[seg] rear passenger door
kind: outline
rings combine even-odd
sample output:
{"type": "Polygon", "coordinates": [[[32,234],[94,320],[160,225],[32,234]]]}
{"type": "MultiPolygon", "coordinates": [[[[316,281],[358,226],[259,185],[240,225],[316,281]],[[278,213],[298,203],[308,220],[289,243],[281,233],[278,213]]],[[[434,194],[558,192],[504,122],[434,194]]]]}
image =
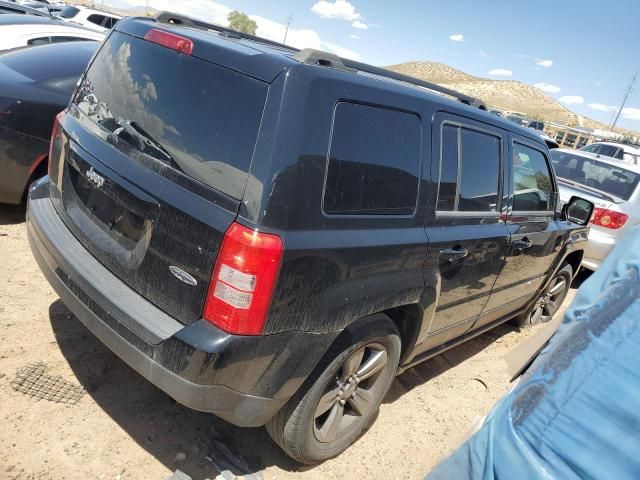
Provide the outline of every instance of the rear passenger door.
{"type": "Polygon", "coordinates": [[[433,126],[433,151],[432,184],[438,187],[434,213],[430,208],[425,229],[430,242],[425,271],[426,276],[437,276],[439,284],[438,304],[429,330],[430,339],[424,347],[432,347],[466,332],[477,319],[487,302],[496,279],[503,265],[508,245],[509,233],[501,217],[502,178],[501,165],[505,150],[506,137],[503,131],[490,125],[447,114],[436,114],[433,126]]]}
{"type": "Polygon", "coordinates": [[[550,163],[547,153],[541,145],[514,136],[510,143],[510,157],[508,178],[511,194],[509,199],[510,209],[507,221],[507,227],[512,235],[505,266],[497,280],[493,293],[483,315],[482,323],[489,323],[521,307],[529,301],[544,281],[560,248],[562,239],[554,219],[557,196],[550,163]]]}

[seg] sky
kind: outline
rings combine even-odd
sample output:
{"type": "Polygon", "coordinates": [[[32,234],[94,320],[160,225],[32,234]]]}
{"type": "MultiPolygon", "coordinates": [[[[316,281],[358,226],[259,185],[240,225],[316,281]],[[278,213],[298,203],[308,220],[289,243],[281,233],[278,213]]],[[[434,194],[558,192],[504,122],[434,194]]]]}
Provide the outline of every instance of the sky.
{"type": "MultiPolygon", "coordinates": [[[[411,61],[436,61],[445,63],[473,75],[494,79],[517,80],[536,86],[575,112],[608,124],[619,106],[633,74],[640,69],[640,0],[613,0],[604,3],[600,0],[539,0],[535,1],[501,0],[400,0],[393,2],[378,0],[178,0],[149,0],[149,5],[159,10],[169,10],[224,24],[230,10],[240,10],[258,22],[258,35],[280,41],[284,41],[285,23],[292,17],[286,43],[299,48],[318,48],[351,58],[382,66],[411,61]]],[[[640,131],[640,74],[636,86],[617,124],[621,127],[640,131]]],[[[146,5],[146,0],[104,0],[105,5],[121,8],[146,5]]]]}

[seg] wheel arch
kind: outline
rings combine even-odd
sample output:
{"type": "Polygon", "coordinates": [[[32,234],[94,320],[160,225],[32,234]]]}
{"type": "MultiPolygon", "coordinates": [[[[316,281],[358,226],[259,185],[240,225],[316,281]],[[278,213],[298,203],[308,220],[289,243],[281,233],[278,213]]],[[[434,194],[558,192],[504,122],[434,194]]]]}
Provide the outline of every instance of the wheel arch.
{"type": "Polygon", "coordinates": [[[562,264],[565,263],[569,264],[572,268],[573,272],[573,277],[577,276],[584,254],[584,250],[575,250],[567,254],[560,264],[558,268],[561,268],[562,264]]]}

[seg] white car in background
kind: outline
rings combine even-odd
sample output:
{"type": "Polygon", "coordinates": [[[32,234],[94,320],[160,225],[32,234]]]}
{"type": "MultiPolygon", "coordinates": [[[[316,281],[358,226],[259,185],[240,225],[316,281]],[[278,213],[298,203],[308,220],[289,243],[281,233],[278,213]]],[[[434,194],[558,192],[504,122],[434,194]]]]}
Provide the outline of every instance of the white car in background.
{"type": "Polygon", "coordinates": [[[20,5],[34,9],[43,12],[43,13],[56,15],[65,8],[65,4],[61,2],[46,2],[34,0],[28,0],[19,2],[19,6],[20,5]]]}
{"type": "Polygon", "coordinates": [[[582,266],[590,270],[596,270],[620,239],[636,225],[640,224],[640,166],[588,152],[568,149],[552,149],[550,155],[558,182],[561,204],[567,203],[573,195],[587,199],[595,204],[595,208],[589,231],[588,242],[582,262],[582,266]]]}
{"type": "Polygon", "coordinates": [[[123,17],[117,15],[108,13],[79,6],[67,6],[58,13],[58,17],[70,22],[98,31],[106,33],[123,17]]]}
{"type": "Polygon", "coordinates": [[[30,15],[4,14],[0,16],[0,51],[23,47],[62,42],[89,40],[101,41],[105,38],[104,34],[83,28],[72,26],[60,20],[53,18],[30,15]]]}
{"type": "Polygon", "coordinates": [[[603,141],[601,142],[596,142],[581,148],[580,151],[592,153],[599,155],[615,158],[622,161],[638,165],[640,165],[640,147],[618,142],[603,141]]]}

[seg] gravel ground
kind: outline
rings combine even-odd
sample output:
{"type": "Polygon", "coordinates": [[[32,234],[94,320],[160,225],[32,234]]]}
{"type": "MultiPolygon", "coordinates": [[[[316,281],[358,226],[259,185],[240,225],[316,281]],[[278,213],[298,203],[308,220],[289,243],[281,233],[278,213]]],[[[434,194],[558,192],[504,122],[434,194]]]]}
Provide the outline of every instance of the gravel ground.
{"type": "MultiPolygon", "coordinates": [[[[291,461],[273,444],[263,428],[238,429],[210,415],[192,411],[176,403],[129,368],[88,332],[73,316],[44,279],[31,255],[26,238],[24,214],[20,209],[0,206],[0,250],[2,257],[0,281],[0,479],[165,479],[178,469],[195,479],[214,478],[224,470],[266,479],[298,477],[311,479],[420,478],[463,438],[478,417],[485,414],[509,387],[503,356],[536,330],[520,331],[509,326],[501,326],[404,373],[396,379],[374,425],[355,445],[339,457],[312,468],[302,468],[291,461]],[[14,390],[11,385],[20,367],[41,362],[60,387],[83,387],[86,392],[76,404],[67,404],[37,399],[14,390]]],[[[572,289],[565,305],[572,299],[576,291],[572,289]]]]}

